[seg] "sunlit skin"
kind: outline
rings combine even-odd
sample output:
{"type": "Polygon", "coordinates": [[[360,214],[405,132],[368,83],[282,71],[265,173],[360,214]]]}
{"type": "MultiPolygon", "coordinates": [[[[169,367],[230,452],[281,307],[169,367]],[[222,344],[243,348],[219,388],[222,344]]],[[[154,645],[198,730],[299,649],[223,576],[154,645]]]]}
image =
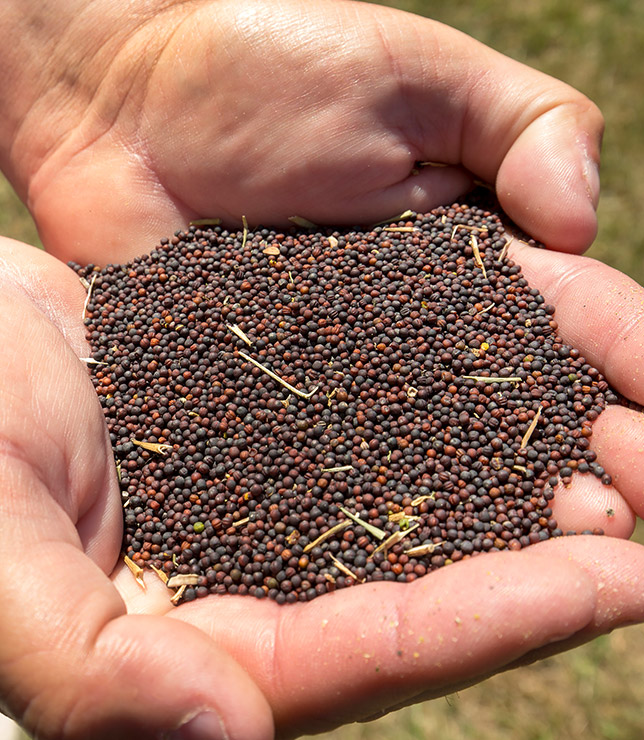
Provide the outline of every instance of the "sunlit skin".
{"type": "Polygon", "coordinates": [[[11,85],[0,125],[1,140],[13,142],[0,156],[0,163],[34,213],[46,247],[64,259],[127,258],[197,216],[219,216],[238,223],[243,213],[251,223],[280,224],[295,213],[317,223],[369,223],[410,208],[421,211],[453,199],[469,187],[473,176],[495,185],[503,208],[526,231],[561,250],[580,251],[594,239],[601,115],[589,100],[566,85],[511,60],[447,26],[395,10],[355,2],[280,0],[141,1],[134,15],[128,2],[44,2],[12,0],[12,4],[38,6],[33,12],[52,39],[34,21],[15,30],[11,47],[3,52],[20,83],[11,85]],[[36,42],[48,49],[41,66],[24,69],[36,42]],[[411,174],[416,161],[432,161],[451,165],[411,174]]]}
{"type": "MultiPolygon", "coordinates": [[[[601,117],[593,104],[570,88],[516,63],[439,24],[373,5],[339,2],[211,2],[141,3],[135,19],[125,3],[14,2],[7,14],[21,52],[20,25],[49,51],[39,69],[28,54],[19,62],[4,48],[0,60],[22,74],[20,87],[4,81],[1,164],[33,212],[50,255],[4,238],[0,244],[0,484],[0,554],[4,568],[0,635],[0,706],[46,740],[159,737],[203,709],[217,710],[230,738],[261,739],[319,731],[465,686],[510,666],[561,650],[644,616],[644,548],[626,541],[644,507],[640,484],[644,460],[644,426],[640,414],[618,406],[607,409],[595,423],[592,444],[615,483],[607,488],[591,476],[575,476],[569,488],[556,491],[555,514],[563,530],[602,526],[608,537],[565,537],[512,553],[487,554],[442,569],[411,584],[371,583],[284,608],[249,597],[213,596],[174,608],[164,585],[151,573],[144,593],[118,559],[122,532],[120,495],[105,423],[82,358],[89,354],[81,318],[86,291],[64,261],[121,262],[144,252],[192,217],[213,216],[279,224],[295,213],[317,222],[374,221],[410,207],[421,210],[453,200],[470,186],[472,175],[495,184],[500,201],[519,225],[562,252],[580,252],[594,238],[601,117]],[[452,166],[411,173],[416,160],[442,161],[452,166]]],[[[535,250],[515,244],[512,253],[532,283],[556,306],[561,335],[585,354],[621,393],[644,403],[642,290],[625,276],[579,255],[535,250]]]]}

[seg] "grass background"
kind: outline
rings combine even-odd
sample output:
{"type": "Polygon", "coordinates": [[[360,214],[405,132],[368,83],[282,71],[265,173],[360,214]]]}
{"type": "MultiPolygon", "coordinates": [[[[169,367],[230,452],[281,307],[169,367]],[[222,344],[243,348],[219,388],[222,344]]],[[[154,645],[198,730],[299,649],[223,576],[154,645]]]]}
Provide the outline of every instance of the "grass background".
{"type": "MultiPolygon", "coordinates": [[[[644,46],[644,0],[523,0],[514,3],[500,0],[397,0],[388,4],[445,22],[506,54],[566,81],[586,94],[602,108],[607,122],[602,164],[602,195],[599,208],[600,232],[590,254],[644,282],[644,237],[638,226],[644,195],[643,153],[644,78],[639,57],[644,46]]],[[[438,737],[450,740],[642,740],[644,730],[644,625],[618,631],[563,655],[495,677],[462,692],[405,709],[371,723],[352,725],[320,737],[324,740],[415,740],[438,737]]],[[[38,245],[37,232],[25,209],[6,183],[0,181],[0,233],[38,245]]],[[[641,529],[637,539],[644,541],[641,529]]]]}

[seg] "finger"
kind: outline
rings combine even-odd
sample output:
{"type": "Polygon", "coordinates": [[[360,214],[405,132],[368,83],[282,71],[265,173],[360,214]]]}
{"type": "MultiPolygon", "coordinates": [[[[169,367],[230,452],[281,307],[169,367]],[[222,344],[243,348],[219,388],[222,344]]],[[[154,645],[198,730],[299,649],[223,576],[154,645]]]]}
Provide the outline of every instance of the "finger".
{"type": "Polygon", "coordinates": [[[69,346],[80,356],[84,357],[88,355],[88,346],[82,320],[83,308],[86,292],[74,272],[63,263],[39,249],[15,240],[0,236],[0,290],[20,291],[58,329],[69,346]]]}
{"type": "Polygon", "coordinates": [[[508,215],[527,232],[551,247],[574,253],[583,252],[594,240],[597,233],[596,211],[599,199],[599,159],[600,141],[603,124],[600,114],[591,102],[580,98],[569,89],[570,95],[575,101],[552,101],[547,94],[532,107],[533,116],[509,148],[497,170],[495,185],[500,204],[508,215]]]}
{"type": "MultiPolygon", "coordinates": [[[[0,649],[0,690],[7,703],[4,707],[37,737],[82,740],[89,737],[100,739],[146,740],[177,729],[205,711],[204,732],[199,738],[272,738],[272,721],[269,707],[249,677],[223,649],[219,649],[199,630],[163,617],[126,615],[124,605],[108,580],[75,545],[64,540],[35,543],[27,538],[14,538],[3,525],[2,536],[16,550],[26,553],[18,563],[5,546],[1,548],[6,577],[12,584],[3,590],[3,613],[0,620],[4,643],[0,649]]],[[[27,496],[35,493],[22,479],[22,490],[27,496]]],[[[59,536],[54,527],[48,528],[48,537],[59,536]]]]}
{"type": "MultiPolygon", "coordinates": [[[[644,332],[642,321],[644,313],[644,290],[627,276],[592,259],[578,258],[536,250],[514,243],[512,254],[521,265],[526,279],[541,291],[547,301],[557,307],[556,318],[561,336],[565,341],[581,350],[589,362],[599,368],[613,386],[626,397],[641,403],[644,399],[644,381],[640,372],[644,355],[644,332]]],[[[598,453],[598,461],[612,477],[620,492],[639,515],[643,514],[643,506],[639,472],[644,464],[641,413],[617,407],[608,407],[593,425],[592,447],[598,453]]]]}
{"type": "Polygon", "coordinates": [[[244,670],[197,629],[159,617],[127,616],[124,604],[107,576],[121,547],[121,506],[112,457],[100,408],[87,374],[58,332],[20,290],[0,295],[0,309],[5,319],[0,327],[0,395],[3,399],[0,431],[0,553],[6,581],[0,618],[0,694],[8,711],[39,737],[72,739],[97,738],[151,738],[177,728],[204,712],[191,730],[208,737],[271,738],[273,722],[266,702],[244,670]]]}
{"type": "Polygon", "coordinates": [[[641,471],[644,470],[644,416],[641,412],[618,406],[611,406],[604,411],[593,425],[592,447],[597,452],[599,464],[612,476],[614,484],[630,506],[640,518],[644,518],[644,488],[641,471]]]}
{"type": "MultiPolygon", "coordinates": [[[[524,577],[528,577],[532,570],[539,569],[539,561],[552,567],[557,562],[565,562],[583,569],[594,589],[595,597],[592,619],[576,633],[559,641],[553,641],[524,655],[505,668],[513,668],[529,664],[574,648],[614,629],[642,622],[644,618],[644,579],[642,575],[644,562],[644,547],[636,543],[604,537],[574,536],[553,539],[522,552],[531,559],[530,569],[525,568],[524,577]]],[[[414,697],[415,702],[431,698],[433,693],[423,692],[414,697]]]]}
{"type": "Polygon", "coordinates": [[[633,542],[603,537],[582,536],[557,538],[530,548],[536,562],[540,558],[547,562],[554,558],[558,558],[583,569],[595,588],[596,598],[593,616],[579,632],[566,639],[526,654],[517,664],[526,664],[570,649],[617,628],[639,623],[644,620],[644,546],[633,542]]]}
{"type": "Polygon", "coordinates": [[[582,567],[595,586],[597,599],[592,619],[585,629],[585,633],[594,636],[618,627],[641,622],[644,618],[644,547],[636,543],[605,537],[585,537],[560,538],[544,543],[543,556],[548,557],[552,553],[563,555],[571,562],[582,567]]]}
{"type": "Polygon", "coordinates": [[[556,306],[555,318],[558,324],[558,331],[566,343],[579,349],[590,364],[598,368],[616,390],[628,398],[640,403],[644,403],[644,378],[642,371],[644,354],[644,289],[627,276],[595,260],[530,248],[514,241],[510,254],[521,267],[527,282],[541,292],[547,302],[556,306]]]}
{"type": "Polygon", "coordinates": [[[558,484],[554,490],[554,498],[551,503],[552,515],[563,533],[572,532],[578,533],[600,529],[609,537],[630,538],[635,527],[635,515],[616,480],[617,489],[614,485],[606,485],[593,475],[575,473],[568,485],[558,484]]]}
{"type": "MultiPolygon", "coordinates": [[[[599,368],[614,388],[628,398],[640,402],[644,401],[644,381],[640,372],[644,355],[644,332],[642,321],[644,310],[644,290],[627,276],[595,260],[533,249],[515,242],[511,246],[511,256],[521,265],[523,273],[529,283],[540,290],[547,302],[555,305],[558,330],[564,341],[580,350],[589,363],[599,368]]],[[[594,423],[591,444],[598,456],[598,462],[613,478],[613,483],[630,507],[640,516],[644,513],[640,480],[644,462],[644,432],[641,412],[611,405],[606,408],[594,423]]],[[[582,520],[588,515],[609,533],[623,537],[615,527],[619,519],[627,527],[627,520],[622,505],[613,498],[612,488],[594,485],[595,494],[588,492],[577,498],[555,495],[555,517],[564,521],[582,520]],[[601,511],[603,507],[617,514],[603,525],[601,511]],[[571,520],[569,503],[578,510],[571,520]]]]}
{"type": "Polygon", "coordinates": [[[243,599],[224,597],[207,605],[195,601],[180,607],[171,616],[202,626],[219,644],[225,644],[239,661],[248,666],[271,703],[279,730],[288,737],[304,730],[319,731],[344,722],[353,721],[397,705],[428,689],[435,695],[494,672],[526,652],[551,641],[563,639],[583,628],[594,615],[596,592],[580,568],[561,559],[532,566],[530,556],[514,552],[508,556],[485,555],[435,572],[410,584],[369,583],[284,609],[274,604],[258,604],[248,609],[243,599]]]}
{"type": "MultiPolygon", "coordinates": [[[[121,529],[120,499],[107,431],[100,408],[85,367],[71,350],[58,330],[32,303],[19,286],[15,288],[6,284],[0,298],[0,307],[4,320],[0,326],[0,392],[4,402],[0,422],[0,453],[4,461],[28,461],[50,492],[54,507],[51,511],[76,543],[84,548],[102,569],[111,570],[118,554],[121,529]]],[[[10,488],[3,502],[11,511],[25,511],[33,504],[18,494],[18,489],[10,488]]],[[[23,526],[28,529],[34,522],[27,518],[23,526]]]]}
{"type": "Polygon", "coordinates": [[[578,252],[588,247],[595,237],[597,227],[596,210],[599,193],[598,163],[603,126],[602,116],[594,104],[568,85],[508,58],[456,31],[426,19],[408,16],[406,23],[392,11],[382,9],[382,19],[374,14],[390,59],[405,92],[405,103],[392,112],[403,127],[403,118],[414,124],[416,136],[410,139],[422,158],[462,165],[479,178],[494,184],[501,206],[516,223],[533,236],[547,244],[566,251],[578,252]]]}

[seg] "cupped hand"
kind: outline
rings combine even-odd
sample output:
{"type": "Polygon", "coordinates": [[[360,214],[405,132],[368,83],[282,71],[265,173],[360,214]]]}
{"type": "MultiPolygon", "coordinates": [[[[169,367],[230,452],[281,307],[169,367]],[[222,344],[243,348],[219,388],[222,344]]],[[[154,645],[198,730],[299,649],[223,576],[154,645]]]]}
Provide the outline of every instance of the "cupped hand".
{"type": "MultiPolygon", "coordinates": [[[[564,537],[517,552],[491,553],[445,567],[410,584],[374,583],[346,589],[303,603],[281,606],[246,596],[212,596],[173,608],[165,585],[148,573],[145,593],[120,561],[121,503],[112,455],[100,408],[82,359],[88,354],[81,320],[85,290],[70,270],[50,256],[6,239],[0,245],[0,342],[0,486],[0,555],[5,573],[0,621],[0,692],[2,707],[41,739],[159,738],[199,715],[177,738],[253,738],[288,737],[370,717],[416,700],[449,692],[523,661],[576,644],[621,625],[644,619],[644,547],[622,540],[632,532],[634,510],[641,514],[642,417],[618,406],[608,408],[598,419],[592,439],[601,463],[613,474],[616,487],[603,486],[594,477],[576,475],[569,488],[556,492],[557,516],[563,529],[604,526],[608,537],[564,537]]],[[[593,260],[514,246],[527,277],[556,304],[562,334],[599,366],[618,389],[642,403],[644,386],[637,374],[644,350],[641,316],[644,294],[632,281],[593,260]]]]}
{"type": "Polygon", "coordinates": [[[561,250],[582,251],[595,236],[601,115],[590,101],[570,87],[518,63],[437,22],[387,8],[342,0],[188,0],[145,0],[133,14],[130,2],[77,2],[72,5],[30,0],[32,21],[9,34],[32,44],[13,65],[18,72],[42,55],[42,62],[30,76],[16,77],[21,114],[0,154],[1,165],[33,212],[46,248],[66,260],[116,262],[148,250],[158,239],[198,217],[222,217],[226,222],[279,225],[295,214],[318,223],[372,223],[410,208],[424,212],[469,190],[475,177],[493,185],[506,212],[529,234],[561,250]],[[55,31],[55,43],[42,29],[55,31]]]}

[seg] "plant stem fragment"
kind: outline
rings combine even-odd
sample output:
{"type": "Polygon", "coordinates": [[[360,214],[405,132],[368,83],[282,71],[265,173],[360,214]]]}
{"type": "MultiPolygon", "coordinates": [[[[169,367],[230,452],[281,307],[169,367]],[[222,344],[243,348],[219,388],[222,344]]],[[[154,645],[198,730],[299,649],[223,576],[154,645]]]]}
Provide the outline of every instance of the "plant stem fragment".
{"type": "Polygon", "coordinates": [[[522,439],[520,449],[525,449],[538,423],[539,419],[541,415],[542,407],[540,406],[537,411],[534,417],[522,439]]]}
{"type": "Polygon", "coordinates": [[[90,280],[88,289],[83,308],[82,319],[85,320],[87,311],[87,308],[91,298],[93,290],[98,274],[94,274],[90,280]]]}
{"type": "Polygon", "coordinates": [[[310,399],[318,389],[317,385],[309,392],[304,392],[297,389],[279,376],[246,353],[240,350],[239,353],[242,357],[250,362],[260,369],[270,377],[280,383],[291,392],[305,399],[310,399]]]}
{"type": "Polygon", "coordinates": [[[340,561],[332,554],[330,554],[331,559],[337,568],[343,573],[354,580],[358,583],[364,582],[359,578],[345,565],[340,561]]]}
{"type": "Polygon", "coordinates": [[[386,532],[365,521],[341,505],[340,510],[348,517],[361,526],[378,539],[381,540],[386,537],[386,532]]]}
{"type": "Polygon", "coordinates": [[[460,377],[464,378],[462,379],[479,381],[489,383],[516,382],[522,382],[522,378],[515,376],[502,377],[490,376],[477,376],[468,375],[460,377]]]}
{"type": "Polygon", "coordinates": [[[151,443],[134,439],[129,439],[132,443],[148,451],[153,452],[164,455],[173,448],[168,444],[151,443]]]}
{"type": "Polygon", "coordinates": [[[143,569],[139,566],[131,559],[125,554],[123,558],[125,564],[133,575],[138,585],[145,591],[146,590],[146,585],[143,579],[143,569]]]}
{"type": "Polygon", "coordinates": [[[408,536],[421,525],[417,523],[404,530],[399,530],[393,533],[376,548],[370,556],[371,557],[381,551],[386,551],[408,536]]]}
{"type": "Polygon", "coordinates": [[[303,550],[305,554],[328,539],[338,532],[343,530],[352,525],[352,519],[347,519],[342,521],[330,528],[306,546],[303,550]]]}
{"type": "Polygon", "coordinates": [[[310,229],[317,228],[316,224],[305,218],[300,216],[295,215],[287,218],[294,224],[301,227],[310,229]]]}
{"type": "Polygon", "coordinates": [[[217,226],[221,224],[221,218],[202,218],[200,219],[191,220],[189,223],[190,226],[217,226]]]}
{"type": "Polygon", "coordinates": [[[238,325],[234,324],[226,324],[227,329],[243,341],[249,346],[252,346],[252,341],[243,331],[238,325]]]}

